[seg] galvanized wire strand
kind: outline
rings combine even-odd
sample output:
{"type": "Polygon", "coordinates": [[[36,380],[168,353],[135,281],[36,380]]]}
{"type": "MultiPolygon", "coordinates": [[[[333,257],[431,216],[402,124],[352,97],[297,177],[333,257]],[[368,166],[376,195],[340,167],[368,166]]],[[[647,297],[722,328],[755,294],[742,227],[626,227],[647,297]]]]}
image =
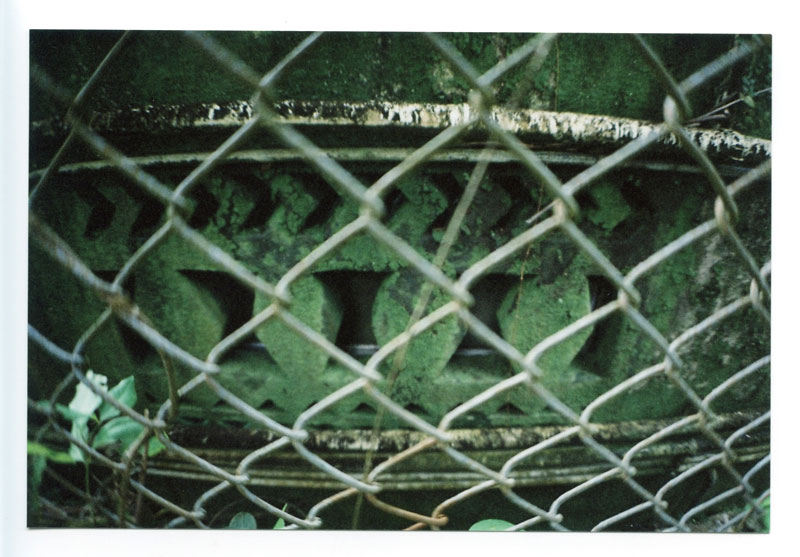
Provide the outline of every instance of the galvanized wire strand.
{"type": "MultiPolygon", "coordinates": [[[[132,32],[126,31],[120,37],[76,95],[69,105],[68,112],[75,113],[82,111],[85,99],[95,88],[101,77],[110,64],[119,54],[123,47],[129,40],[132,32]]],[[[71,129],[67,137],[51,160],[44,172],[29,195],[28,202],[29,208],[33,207],[36,198],[43,187],[52,177],[58,168],[65,155],[72,146],[76,136],[75,131],[71,129]]]]}
{"type": "Polygon", "coordinates": [[[322,500],[311,508],[307,516],[307,520],[312,521],[320,520],[318,515],[328,507],[338,502],[346,499],[360,492],[354,488],[348,488],[322,500]]]}
{"type": "Polygon", "coordinates": [[[131,479],[130,482],[131,486],[143,495],[157,504],[161,507],[166,509],[184,519],[192,520],[199,528],[205,529],[208,527],[200,521],[206,513],[202,510],[198,512],[192,511],[188,511],[166,499],[135,480],[131,479]]]}
{"type": "Polygon", "coordinates": [[[736,46],[716,59],[707,64],[683,80],[679,84],[681,91],[688,93],[707,82],[716,75],[733,65],[738,63],[748,56],[755,52],[761,45],[754,41],[749,41],[736,46]]]}
{"type": "Polygon", "coordinates": [[[299,415],[293,426],[294,430],[302,431],[308,421],[325,410],[351,395],[361,390],[368,384],[367,380],[362,378],[354,381],[333,392],[314,404],[299,415]]]}
{"type": "Polygon", "coordinates": [[[591,479],[568,490],[555,499],[549,508],[549,512],[553,514],[557,514],[560,507],[567,501],[575,496],[611,479],[619,477],[619,470],[612,468],[603,473],[596,475],[591,479]]]}
{"type": "Polygon", "coordinates": [[[603,520],[595,525],[591,530],[593,532],[599,532],[604,530],[616,523],[617,523],[625,519],[652,508],[655,505],[650,501],[646,501],[603,520]]]}
{"type": "Polygon", "coordinates": [[[757,499],[758,504],[754,507],[747,506],[744,510],[719,526],[713,531],[717,533],[722,532],[728,532],[735,526],[741,526],[743,522],[745,522],[754,511],[763,516],[763,511],[760,506],[770,495],[770,490],[766,489],[757,499]]]}
{"type": "Polygon", "coordinates": [[[717,198],[715,205],[715,215],[717,223],[724,236],[729,242],[738,256],[743,260],[748,271],[758,286],[761,291],[767,299],[771,298],[771,290],[765,279],[761,274],[757,263],[754,258],[744,245],[740,237],[731,226],[724,211],[722,198],[717,198]]]}
{"type": "Polygon", "coordinates": [[[525,356],[525,361],[536,364],[546,351],[573,336],[583,330],[593,326],[600,321],[611,315],[619,309],[620,305],[619,301],[615,300],[587,314],[551,335],[541,341],[528,352],[525,356]]]}
{"type": "Polygon", "coordinates": [[[738,208],[732,198],[727,191],[724,183],[716,168],[705,153],[693,142],[680,121],[674,101],[669,97],[664,104],[664,115],[665,121],[670,130],[687,153],[696,161],[703,171],[713,189],[722,200],[730,219],[735,223],[739,217],[738,208]]]}
{"type": "Polygon", "coordinates": [[[191,451],[171,441],[167,435],[156,428],[154,431],[156,436],[161,443],[166,446],[168,450],[187,461],[193,464],[202,470],[212,475],[225,480],[234,485],[237,485],[248,480],[247,476],[237,475],[231,474],[219,467],[198,456],[191,451]]]}
{"type": "Polygon", "coordinates": [[[563,215],[554,215],[536,224],[529,229],[495,250],[465,270],[457,280],[462,289],[467,290],[482,276],[489,272],[494,268],[506,262],[517,253],[525,248],[534,241],[555,229],[559,226],[562,220],[563,215]]]}
{"type": "Polygon", "coordinates": [[[761,426],[771,419],[771,412],[767,411],[756,419],[736,431],[725,440],[724,449],[730,451],[732,446],[739,438],[743,437],[753,430],[761,426]]]}
{"type": "Polygon", "coordinates": [[[376,371],[367,369],[352,356],[338,347],[324,336],[307,325],[287,311],[279,310],[278,315],[282,322],[299,335],[304,338],[310,343],[320,348],[334,359],[356,375],[375,381],[379,381],[383,378],[381,374],[376,371]]]}
{"type": "Polygon", "coordinates": [[[454,283],[438,268],[433,265],[414,249],[395,235],[384,224],[371,219],[368,223],[367,229],[372,236],[381,243],[394,251],[400,257],[416,269],[429,281],[442,289],[458,301],[466,306],[471,306],[475,300],[468,290],[458,283],[454,283]]]}
{"type": "Polygon", "coordinates": [[[272,286],[261,278],[253,273],[226,252],[206,239],[203,235],[193,229],[180,217],[173,214],[170,218],[172,228],[178,235],[191,244],[210,261],[220,266],[230,273],[238,280],[255,291],[259,291],[269,297],[279,299],[286,304],[288,299],[282,299],[272,286]]]}
{"type": "Polygon", "coordinates": [[[360,492],[369,493],[375,493],[382,489],[381,485],[368,484],[351,475],[344,473],[337,468],[315,454],[298,442],[293,440],[292,443],[296,452],[307,460],[311,464],[345,485],[356,489],[360,492]]]}
{"type": "Polygon", "coordinates": [[[656,143],[668,133],[668,126],[662,125],[649,133],[627,143],[613,153],[600,159],[595,163],[563,184],[562,191],[567,195],[573,196],[579,191],[612,170],[623,165],[632,158],[656,143]]]}
{"type": "Polygon", "coordinates": [[[237,490],[249,501],[258,507],[268,512],[273,516],[280,518],[289,523],[298,526],[302,526],[309,529],[317,528],[321,525],[321,521],[317,520],[311,521],[299,518],[271,504],[254,494],[243,485],[236,485],[237,490]]]}
{"type": "Polygon", "coordinates": [[[372,199],[383,198],[396,184],[399,180],[413,172],[421,165],[462,135],[472,127],[473,120],[467,122],[447,127],[433,138],[403,158],[401,162],[385,173],[369,188],[363,198],[370,204],[372,199]]]}
{"type": "Polygon", "coordinates": [[[49,355],[65,364],[72,365],[75,360],[76,355],[61,348],[44,336],[35,328],[32,325],[28,324],[28,337],[36,343],[40,347],[46,351],[49,355]]]}
{"type": "Polygon", "coordinates": [[[707,394],[703,400],[705,407],[710,407],[713,401],[731,388],[735,384],[745,379],[751,375],[763,369],[768,373],[768,366],[772,360],[769,354],[752,363],[730,377],[718,385],[707,394]]]}
{"type": "Polygon", "coordinates": [[[571,195],[563,190],[561,182],[555,174],[526,146],[515,136],[502,128],[492,116],[487,107],[479,105],[478,110],[482,121],[492,135],[511,152],[518,157],[519,161],[530,171],[540,184],[544,186],[552,198],[562,201],[566,207],[570,218],[576,218],[579,214],[579,208],[577,203],[571,195]]]}
{"type": "Polygon", "coordinates": [[[258,90],[260,87],[261,76],[238,57],[206,33],[197,31],[185,31],[185,36],[191,40],[197,45],[202,48],[209,57],[221,68],[227,71],[234,77],[251,86],[253,90],[258,90]]]}
{"type": "Polygon", "coordinates": [[[291,299],[290,286],[299,278],[310,270],[315,265],[339,248],[349,239],[356,236],[368,227],[371,217],[362,215],[349,223],[333,234],[287,271],[276,284],[275,290],[279,297],[285,301],[291,299]]]}
{"type": "Polygon", "coordinates": [[[174,206],[181,210],[184,214],[190,212],[193,204],[182,198],[173,198],[174,192],[156,178],[146,172],[127,156],[118,150],[106,140],[81,121],[73,119],[71,123],[76,134],[99,155],[113,161],[116,169],[120,171],[148,194],[168,206],[174,206]]]}
{"type": "Polygon", "coordinates": [[[681,112],[681,119],[684,120],[692,117],[691,108],[688,100],[685,95],[685,92],[675,80],[666,68],[658,55],[646,41],[638,34],[630,35],[631,41],[639,50],[642,54],[644,59],[653,70],[656,76],[677,104],[681,112]]]}
{"type": "Polygon", "coordinates": [[[276,315],[278,311],[278,305],[273,303],[250,319],[215,345],[208,354],[206,361],[213,364],[218,364],[225,354],[241,342],[253,334],[256,329],[276,315]]]}
{"type": "Polygon", "coordinates": [[[526,370],[510,378],[506,379],[483,391],[471,399],[459,405],[444,416],[438,426],[440,430],[445,430],[449,429],[453,422],[460,417],[467,414],[476,408],[495,398],[500,394],[509,390],[519,385],[525,384],[529,379],[529,374],[526,370]]]}
{"type": "MultiPolygon", "coordinates": [[[[641,295],[636,289],[625,283],[623,275],[611,262],[586,236],[575,224],[572,220],[566,219],[561,222],[560,227],[573,241],[595,264],[612,283],[627,296],[627,301],[637,307],[641,301],[641,295]]],[[[623,308],[627,311],[630,305],[626,304],[623,308]]],[[[559,211],[559,205],[556,203],[555,211],[559,211]]]]}
{"type": "Polygon", "coordinates": [[[207,375],[204,377],[206,383],[211,390],[224,401],[240,413],[270,430],[292,439],[305,440],[308,436],[308,432],[304,431],[298,432],[284,426],[243,402],[211,377],[207,375]]]}
{"type": "Polygon", "coordinates": [[[506,461],[499,472],[505,476],[509,476],[515,467],[532,456],[549,448],[572,438],[580,432],[580,426],[575,426],[550,437],[518,453],[506,461]]]}
{"type": "Polygon", "coordinates": [[[203,159],[201,163],[190,172],[176,187],[172,195],[173,201],[186,196],[191,190],[196,185],[200,182],[219,164],[226,158],[260,126],[260,114],[256,114],[253,118],[249,120],[239,128],[218,148],[212,153],[203,159]]]}
{"type": "Polygon", "coordinates": [[[680,520],[679,525],[688,531],[686,527],[687,521],[697,514],[706,510],[742,492],[744,487],[740,486],[736,486],[721,493],[711,498],[687,512],[680,520]]]}
{"type": "Polygon", "coordinates": [[[276,138],[289,147],[301,153],[305,160],[321,174],[334,188],[354,201],[361,204],[363,209],[376,218],[381,218],[385,209],[380,199],[366,199],[366,187],[324,151],[293,128],[282,122],[274,112],[262,101],[255,105],[260,113],[264,115],[263,124],[276,138]]]}
{"type": "MultiPolygon", "coordinates": [[[[175,189],[174,198],[178,198],[184,195],[220,162],[231,154],[261,123],[261,114],[257,113],[254,117],[245,123],[214,152],[203,160],[175,189]]],[[[318,31],[310,35],[296,47],[282,60],[258,81],[258,88],[260,92],[268,91],[286,68],[322,35],[318,31]]],[[[213,49],[215,53],[222,53],[226,63],[231,63],[241,70],[249,83],[251,75],[248,67],[206,35],[190,32],[190,36],[206,49],[206,45],[213,49]]]]}
{"type": "Polygon", "coordinates": [[[249,467],[260,459],[290,444],[290,439],[284,436],[247,455],[239,464],[235,472],[240,475],[246,475],[249,467]]]}
{"type": "Polygon", "coordinates": [[[291,50],[288,54],[263,76],[259,83],[259,88],[263,91],[268,91],[292,63],[302,55],[313,45],[314,45],[323,34],[322,32],[313,32],[291,50]]]}
{"type": "Polygon", "coordinates": [[[547,521],[554,527],[560,523],[564,519],[563,515],[557,514],[552,514],[551,512],[531,503],[518,495],[509,488],[501,488],[505,497],[522,509],[534,516],[547,521]]]}
{"type": "Polygon", "coordinates": [[[626,465],[630,466],[634,457],[648,447],[668,437],[676,434],[698,422],[700,418],[697,414],[693,414],[685,417],[662,429],[648,437],[640,441],[633,446],[623,455],[622,462],[626,465]]]}
{"type": "Polygon", "coordinates": [[[490,105],[494,102],[494,92],[487,82],[482,82],[481,77],[470,62],[466,60],[462,54],[448,41],[439,35],[434,33],[426,33],[425,36],[444,57],[474,88],[478,90],[485,100],[486,103],[490,105]]]}
{"type": "Polygon", "coordinates": [[[448,522],[447,518],[433,518],[400,508],[386,503],[380,500],[371,493],[367,493],[365,496],[370,503],[377,508],[383,511],[413,522],[421,522],[431,526],[444,526],[448,522]]]}
{"type": "Polygon", "coordinates": [[[460,492],[456,495],[447,499],[441,503],[432,511],[431,516],[434,518],[446,516],[444,511],[483,492],[496,486],[498,484],[493,480],[487,480],[460,492]]]}
{"type": "Polygon", "coordinates": [[[510,54],[501,60],[494,66],[479,77],[477,81],[479,88],[488,87],[494,82],[534,53],[537,53],[542,60],[549,51],[550,44],[557,38],[558,34],[548,33],[541,33],[529,40],[510,54]]]}

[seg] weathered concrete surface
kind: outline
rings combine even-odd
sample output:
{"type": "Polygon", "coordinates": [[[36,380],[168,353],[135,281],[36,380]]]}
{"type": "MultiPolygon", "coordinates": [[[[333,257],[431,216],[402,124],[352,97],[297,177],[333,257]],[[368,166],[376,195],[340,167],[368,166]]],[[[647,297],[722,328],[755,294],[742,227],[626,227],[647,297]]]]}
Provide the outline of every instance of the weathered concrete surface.
{"type": "MultiPolygon", "coordinates": [[[[366,187],[392,164],[368,158],[369,147],[418,146],[446,125],[467,117],[466,83],[444,64],[421,37],[363,33],[349,39],[335,34],[315,47],[320,49],[289,72],[279,89],[278,113],[321,144],[356,149],[347,166],[366,187]]],[[[143,32],[99,88],[92,102],[95,126],[128,154],[193,155],[208,152],[253,113],[246,90],[221,72],[179,35],[143,32]]],[[[301,163],[251,160],[218,168],[191,193],[196,206],[189,225],[267,281],[274,282],[324,240],[357,217],[359,209],[301,163]]],[[[647,132],[659,118],[663,93],[641,61],[630,57],[628,43],[620,38],[564,35],[538,75],[524,110],[494,112],[499,121],[536,149],[603,153],[647,132]]],[[[386,342],[405,328],[422,283],[405,262],[363,233],[350,239],[294,285],[291,313],[343,349],[386,342]],[[348,302],[341,286],[358,283],[348,302]],[[371,323],[354,327],[353,315],[371,323]]],[[[627,168],[611,173],[579,194],[582,230],[623,273],[663,246],[713,216],[713,191],[702,175],[627,168]]],[[[554,231],[486,278],[495,294],[478,300],[482,319],[522,352],[616,294],[564,233],[554,231]]],[[[191,354],[204,359],[215,344],[269,302],[244,288],[184,242],[172,235],[139,267],[125,287],[160,331],[191,354]]],[[[33,209],[96,271],[109,280],[163,220],[163,209],[113,170],[88,163],[94,156],[78,148],[64,162],[80,164],[44,189],[33,209]]],[[[272,319],[245,345],[222,361],[221,383],[253,406],[285,423],[355,376],[272,319]]],[[[640,310],[669,341],[748,290],[749,278],[725,239],[715,234],[671,258],[636,283],[644,298],[640,310]]],[[[392,397],[431,421],[515,371],[505,358],[458,349],[480,349],[454,318],[414,340],[392,397]]],[[[574,410],[663,357],[656,345],[620,314],[616,314],[553,349],[542,359],[545,385],[574,410]]],[[[512,161],[492,164],[443,269],[452,278],[529,227],[525,221],[550,201],[539,186],[512,161]]],[[[468,178],[469,163],[424,165],[386,195],[386,225],[417,251],[431,260],[468,178]]],[[[747,310],[681,348],[685,378],[701,395],[768,350],[769,331],[747,310]]],[[[31,250],[31,324],[69,349],[104,307],[37,251],[31,250]]],[[[165,379],[156,355],[115,323],[93,341],[88,354],[92,366],[111,378],[140,373],[140,400],[156,403],[166,399],[165,379]]],[[[53,34],[34,37],[33,58],[67,87],[76,87],[92,68],[94,58],[116,35],[53,34]],[[79,65],[60,63],[72,56],[79,65]]],[[[552,424],[562,419],[521,386],[463,416],[455,426],[552,424]]],[[[677,415],[687,399],[668,381],[656,378],[597,410],[596,419],[620,420],[677,415]]],[[[732,44],[733,37],[663,37],[651,38],[680,80],[732,44]]],[[[729,131],[692,129],[693,138],[716,160],[743,167],[770,156],[771,143],[729,131]]],[[[764,183],[742,194],[737,230],[760,264],[769,259],[769,186],[764,183]]],[[[219,39],[259,69],[269,68],[287,49],[296,35],[224,34],[219,39]]],[[[521,36],[490,35],[477,37],[449,37],[483,70],[527,39],[521,36]]],[[[311,425],[369,428],[374,418],[374,402],[358,394],[331,408],[311,425]]],[[[768,375],[758,374],[720,401],[721,408],[762,407],[769,403],[768,375]]],[[[63,131],[55,119],[33,127],[32,169],[42,169],[63,131]]],[[[192,167],[167,158],[146,168],[172,188],[192,167]]],[[[675,154],[669,139],[646,154],[647,160],[672,164],[675,154]]],[[[31,116],[37,120],[61,115],[36,92],[31,116]]],[[[769,69],[746,66],[725,79],[740,86],[747,74],[765,80],[769,69]]],[[[564,181],[583,168],[567,156],[552,168],[564,181]]],[[[207,409],[217,401],[208,389],[197,389],[192,400],[207,409]]],[[[513,73],[497,87],[500,102],[507,98],[520,75],[513,73]]],[[[276,141],[258,134],[247,147],[268,152],[276,141]]],[[[477,132],[455,148],[471,149],[484,138],[477,132]]],[[[714,91],[698,96],[697,109],[714,102],[714,91]]],[[[739,129],[759,130],[759,123],[741,118],[739,129]]],[[[37,387],[46,393],[56,378],[48,376],[37,387]]],[[[446,302],[437,291],[428,309],[446,302]]],[[[193,375],[188,369],[178,369],[181,383],[193,375]]],[[[400,425],[391,415],[385,426],[400,425]]]]}
{"type": "MultiPolygon", "coordinates": [[[[302,170],[285,168],[277,172],[255,165],[215,174],[197,194],[198,205],[191,220],[208,238],[268,280],[275,281],[315,247],[357,215],[357,207],[302,170]]],[[[386,343],[405,329],[422,285],[419,274],[366,235],[350,239],[293,286],[291,313],[346,351],[354,344],[386,343]],[[354,315],[371,320],[372,333],[339,330],[354,315]],[[342,296],[343,284],[357,284],[348,302],[342,296]],[[330,272],[340,273],[337,283],[331,283],[330,272]]],[[[562,232],[552,232],[486,279],[495,286],[476,289],[479,316],[522,353],[615,295],[598,272],[562,232]]],[[[159,331],[193,355],[204,359],[217,342],[270,302],[253,294],[173,235],[138,268],[127,288],[159,331]]],[[[579,197],[585,218],[580,227],[623,272],[712,215],[712,191],[702,178],[631,170],[611,174],[579,197]]],[[[355,377],[273,318],[255,333],[267,352],[235,352],[223,361],[222,383],[253,405],[287,423],[314,402],[355,377]]],[[[735,297],[747,294],[750,278],[723,238],[714,235],[667,260],[637,284],[644,297],[640,310],[669,341],[735,297]]],[[[453,316],[413,340],[392,397],[432,420],[514,372],[514,367],[502,357],[458,352],[466,331],[453,316]]],[[[615,384],[663,358],[655,344],[618,313],[547,351],[540,362],[546,387],[577,411],[615,384]]],[[[102,228],[88,223],[101,218],[72,187],[48,189],[43,214],[90,264],[110,277],[145,238],[129,216],[141,213],[145,201],[116,193],[106,174],[86,174],[84,184],[110,200],[116,209],[102,228]],[[72,218],[62,218],[73,207],[72,218]]],[[[461,237],[444,269],[454,277],[528,227],[524,220],[535,212],[538,196],[510,166],[493,171],[463,223],[461,237]]],[[[453,202],[448,198],[464,186],[462,174],[440,171],[423,173],[398,186],[386,220],[391,229],[421,253],[432,259],[453,202]]],[[[687,363],[686,378],[702,394],[767,350],[769,335],[751,312],[745,312],[680,350],[687,363]]],[[[71,293],[68,277],[41,271],[46,256],[32,251],[32,323],[68,347],[89,324],[86,307],[103,307],[84,291],[80,302],[56,303],[52,292],[71,293]]],[[[146,368],[148,380],[138,385],[152,400],[164,400],[165,378],[155,354],[113,338],[98,337],[91,361],[101,371],[113,377],[146,368]]],[[[683,395],[669,382],[659,379],[621,396],[597,415],[612,420],[672,415],[687,403],[683,395]]],[[[460,420],[459,425],[519,425],[560,420],[522,386],[507,393],[460,420]]],[[[759,262],[769,256],[769,188],[760,186],[742,196],[740,232],[759,262]]],[[[360,395],[332,408],[320,420],[360,428],[371,421],[375,404],[360,395]]],[[[729,395],[726,407],[760,405],[769,400],[763,375],[729,395]]],[[[217,399],[202,388],[191,398],[204,405],[217,399]]],[[[449,300],[434,289],[428,312],[449,300]]],[[[186,382],[193,373],[179,368],[179,379],[186,382]]]]}

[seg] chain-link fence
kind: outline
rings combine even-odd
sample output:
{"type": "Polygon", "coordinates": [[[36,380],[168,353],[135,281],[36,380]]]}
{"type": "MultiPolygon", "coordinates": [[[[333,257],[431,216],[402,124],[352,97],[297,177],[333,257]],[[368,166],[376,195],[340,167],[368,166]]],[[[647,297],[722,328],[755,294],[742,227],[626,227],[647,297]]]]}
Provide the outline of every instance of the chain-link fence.
{"type": "Polygon", "coordinates": [[[210,73],[224,73],[253,92],[249,101],[97,109],[96,91],[137,38],[125,32],[74,97],[36,62],[31,69],[33,87],[68,107],[66,118],[33,122],[32,138],[54,146],[48,162],[32,150],[30,208],[29,449],[32,461],[29,524],[221,527],[240,511],[268,528],[280,519],[289,528],[464,528],[482,519],[507,519],[507,529],[721,531],[761,528],[769,498],[770,142],[724,129],[703,128],[731,104],[755,104],[745,93],[698,118],[689,99],[739,65],[770,54],[766,38],[750,37],[678,82],[645,38],[621,37],[661,91],[663,123],[527,108],[537,72],[557,55],[557,35],[532,35],[485,72],[443,35],[425,35],[442,69],[470,89],[468,104],[275,99],[276,84],[313,57],[321,33],[308,35],[263,75],[210,34],[190,32],[179,39],[204,56],[210,73]]]}

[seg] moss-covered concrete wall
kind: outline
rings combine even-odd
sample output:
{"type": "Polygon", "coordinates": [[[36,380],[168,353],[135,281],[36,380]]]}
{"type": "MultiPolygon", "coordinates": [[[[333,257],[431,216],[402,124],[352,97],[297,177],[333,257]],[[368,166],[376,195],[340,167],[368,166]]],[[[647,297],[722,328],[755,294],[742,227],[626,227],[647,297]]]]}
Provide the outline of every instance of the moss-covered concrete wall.
{"type": "MultiPolygon", "coordinates": [[[[189,224],[257,274],[273,282],[319,244],[357,216],[359,208],[299,163],[245,163],[217,168],[192,194],[196,206],[189,224]]],[[[327,35],[285,75],[275,92],[279,99],[464,103],[468,87],[418,34],[358,33],[327,35]]],[[[421,283],[403,260],[365,234],[353,238],[293,286],[295,315],[346,350],[386,342],[405,328],[421,283]]],[[[522,352],[615,296],[610,284],[563,233],[555,231],[475,285],[476,314],[522,352]]],[[[699,174],[621,168],[581,193],[582,229],[622,272],[713,215],[713,193],[699,174]]],[[[174,236],[152,253],[125,287],[164,336],[203,359],[214,345],[267,304],[174,236]]],[[[163,220],[163,209],[110,169],[60,175],[37,199],[34,209],[101,277],[112,277],[163,220]]],[[[562,34],[535,79],[526,106],[659,120],[664,93],[624,36],[562,34]]],[[[179,33],[139,33],[102,81],[89,104],[98,111],[148,104],[166,105],[246,99],[251,93],[179,33]]],[[[221,383],[248,403],[288,425],[309,406],[354,377],[348,371],[277,322],[270,322],[222,363],[221,383]]],[[[400,404],[432,421],[515,371],[506,359],[489,353],[454,319],[443,321],[413,342],[392,396],[400,404]]],[[[682,251],[641,280],[642,312],[669,340],[740,295],[749,278],[729,246],[717,236],[682,251]]],[[[659,348],[623,316],[616,315],[549,351],[542,360],[545,386],[575,410],[660,358],[659,348]]],[[[548,201],[538,185],[515,164],[493,165],[462,225],[462,234],[443,270],[452,278],[527,228],[526,220],[548,201]]],[[[431,260],[471,170],[468,164],[428,165],[404,179],[386,200],[388,227],[431,260]]],[[[92,295],[33,247],[30,278],[31,322],[60,346],[71,347],[104,308],[92,295]]],[[[768,352],[769,337],[750,313],[745,312],[685,348],[686,380],[702,395],[750,361],[768,352]]],[[[93,340],[87,353],[91,367],[115,380],[135,373],[142,400],[155,405],[168,397],[158,356],[123,325],[112,324],[93,340]]],[[[70,90],[76,90],[120,34],[113,32],[50,32],[32,34],[32,60],[70,90]]],[[[625,420],[676,415],[688,403],[673,384],[662,377],[598,410],[597,420],[625,420]]],[[[465,416],[455,426],[524,425],[561,420],[527,389],[519,388],[465,416]]],[[[731,36],[664,36],[647,37],[679,80],[728,49],[737,39],[731,36]]],[[[216,38],[261,72],[268,70],[305,35],[300,33],[220,33],[216,38]]],[[[742,197],[741,235],[760,263],[769,258],[769,188],[765,184],[742,197]]],[[[455,34],[448,37],[479,70],[485,70],[523,43],[527,36],[455,34]]],[[[720,92],[744,88],[748,75],[759,84],[770,78],[762,58],[750,60],[692,98],[697,114],[715,105],[720,92]]],[[[368,427],[374,422],[374,402],[351,396],[312,423],[317,426],[368,427]]],[[[721,408],[761,407],[769,403],[768,378],[760,375],[731,391],[721,408]]],[[[126,152],[156,145],[166,153],[184,150],[186,134],[115,137],[126,152]]],[[[31,356],[31,388],[46,394],[64,373],[34,349],[31,356]]],[[[202,387],[189,395],[202,419],[241,419],[202,387]]],[[[333,146],[369,148],[371,136],[356,126],[326,139],[333,146]]],[[[373,161],[347,165],[364,184],[373,183],[390,165],[373,161]]],[[[191,167],[184,165],[156,165],[148,169],[166,184],[176,185],[191,167]]],[[[33,89],[31,115],[34,120],[62,113],[43,93],[33,89]]],[[[734,121],[743,130],[768,136],[769,110],[734,121]]],[[[498,85],[498,101],[506,101],[521,74],[513,72],[498,85]]],[[[552,165],[563,180],[582,169],[573,162],[552,165]]],[[[217,146],[211,132],[193,138],[199,151],[217,146]]],[[[442,292],[433,292],[431,309],[447,301],[442,292]]],[[[177,369],[181,383],[191,378],[191,370],[177,369]]]]}
{"type": "MultiPolygon", "coordinates": [[[[369,33],[326,33],[300,62],[289,68],[274,90],[277,99],[359,101],[383,100],[408,102],[465,103],[469,86],[419,33],[369,33]]],[[[662,119],[663,89],[626,35],[569,33],[560,35],[541,68],[532,76],[532,88],[522,103],[522,107],[611,115],[652,120],[662,119]]],[[[253,92],[209,58],[192,40],[177,32],[138,32],[96,90],[91,104],[101,110],[127,106],[230,101],[248,99],[253,92]]],[[[31,36],[31,59],[70,91],[77,92],[122,33],[114,31],[32,31],[31,36]]],[[[733,46],[741,38],[733,35],[663,35],[644,35],[677,82],[682,80],[733,46]]],[[[771,56],[763,53],[729,70],[709,87],[700,88],[690,96],[696,117],[713,108],[726,94],[749,95],[771,85],[771,56]]],[[[212,36],[256,70],[266,73],[308,34],[297,32],[219,32],[212,36]]],[[[443,35],[480,71],[486,71],[533,36],[525,34],[480,33],[452,33],[443,35]]],[[[770,94],[752,97],[754,107],[742,102],[730,108],[726,126],[758,137],[770,137],[770,94]]],[[[32,121],[63,113],[63,109],[33,86],[31,104],[32,121]]],[[[503,77],[496,87],[498,103],[508,102],[518,82],[527,76],[523,65],[503,77]]]]}

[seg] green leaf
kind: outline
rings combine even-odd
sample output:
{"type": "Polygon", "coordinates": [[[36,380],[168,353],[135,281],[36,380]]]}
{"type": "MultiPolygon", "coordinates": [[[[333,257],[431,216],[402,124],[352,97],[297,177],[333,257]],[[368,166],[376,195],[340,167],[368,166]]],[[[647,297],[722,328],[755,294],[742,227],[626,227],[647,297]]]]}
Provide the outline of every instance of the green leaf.
{"type": "Polygon", "coordinates": [[[753,99],[750,95],[743,95],[742,94],[741,99],[747,106],[751,108],[755,108],[755,103],[753,99]]]}
{"type": "Polygon", "coordinates": [[[238,512],[231,520],[227,528],[227,529],[250,530],[255,530],[257,527],[256,520],[252,514],[245,512],[238,512]]]}
{"type": "Polygon", "coordinates": [[[147,455],[151,457],[156,455],[166,448],[166,447],[158,438],[154,436],[149,439],[147,450],[147,455]]]}
{"type": "Polygon", "coordinates": [[[764,513],[763,517],[765,528],[765,532],[770,532],[770,499],[768,496],[760,505],[764,513]]]}
{"type": "MultiPolygon", "coordinates": [[[[72,421],[71,433],[74,437],[83,441],[88,441],[88,417],[81,417],[72,421]]],[[[77,462],[85,462],[85,458],[81,449],[75,444],[70,444],[69,455],[77,462]]]]}
{"type": "Polygon", "coordinates": [[[120,452],[124,452],[137,438],[143,430],[143,426],[131,418],[126,416],[111,419],[99,429],[92,442],[93,448],[98,448],[120,442],[120,452]]]}
{"type": "MultiPolygon", "coordinates": [[[[274,530],[283,529],[285,528],[285,522],[283,518],[281,517],[280,516],[273,527],[274,530]]],[[[287,505],[288,504],[284,504],[282,511],[286,512],[287,505]]]]}
{"type": "MultiPolygon", "coordinates": [[[[135,406],[137,399],[134,376],[129,376],[121,381],[109,391],[109,395],[111,396],[122,404],[131,408],[135,406]]],[[[118,416],[120,412],[117,408],[105,401],[103,401],[99,411],[99,420],[102,422],[108,419],[118,416]]]]}
{"type": "Polygon", "coordinates": [[[512,523],[498,519],[486,519],[475,523],[469,529],[469,531],[503,531],[514,525],[512,523]]]}
{"type": "Polygon", "coordinates": [[[44,445],[35,442],[27,441],[27,454],[36,457],[43,457],[54,462],[70,464],[75,462],[73,458],[66,452],[54,450],[44,445]]]}
{"type": "Polygon", "coordinates": [[[46,400],[39,400],[34,403],[34,407],[39,410],[45,413],[50,413],[53,409],[50,401],[46,400]]]}
{"type": "Polygon", "coordinates": [[[39,487],[40,487],[44,471],[47,465],[47,458],[43,455],[34,455],[32,458],[32,474],[31,481],[34,492],[38,493],[39,487]]]}
{"type": "Polygon", "coordinates": [[[60,414],[66,419],[72,422],[77,420],[84,419],[88,416],[75,411],[60,403],[56,403],[55,407],[56,411],[60,414]]]}

